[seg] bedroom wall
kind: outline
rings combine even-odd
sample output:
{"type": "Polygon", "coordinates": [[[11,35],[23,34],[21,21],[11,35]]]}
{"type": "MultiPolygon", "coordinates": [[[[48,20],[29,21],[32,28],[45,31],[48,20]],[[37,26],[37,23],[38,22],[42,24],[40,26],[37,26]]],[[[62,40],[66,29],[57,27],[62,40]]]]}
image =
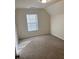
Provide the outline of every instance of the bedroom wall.
{"type": "Polygon", "coordinates": [[[60,1],[52,5],[51,5],[47,8],[46,9],[50,15],[51,17],[51,34],[62,39],[64,39],[64,1],[62,1],[64,0],[60,1]]]}
{"type": "Polygon", "coordinates": [[[39,8],[35,9],[31,8],[32,9],[20,8],[16,8],[15,15],[16,13],[15,17],[16,19],[16,23],[17,31],[19,39],[27,38],[33,36],[44,34],[46,34],[50,33],[50,17],[47,12],[43,9],[41,8],[40,10],[39,8]],[[38,31],[34,32],[29,32],[27,31],[27,27],[26,14],[37,14],[38,16],[38,29],[39,27],[38,31]]]}

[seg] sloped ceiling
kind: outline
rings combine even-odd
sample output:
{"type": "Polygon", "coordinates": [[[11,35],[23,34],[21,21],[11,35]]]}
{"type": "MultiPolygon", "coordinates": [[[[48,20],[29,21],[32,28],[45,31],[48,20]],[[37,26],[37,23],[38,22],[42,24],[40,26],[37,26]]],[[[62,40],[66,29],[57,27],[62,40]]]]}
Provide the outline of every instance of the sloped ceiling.
{"type": "Polygon", "coordinates": [[[46,0],[49,1],[45,4],[43,4],[39,1],[41,0],[15,0],[15,8],[42,8],[46,10],[50,16],[62,13],[64,13],[64,0],[46,0]]]}
{"type": "Polygon", "coordinates": [[[15,7],[18,8],[45,8],[50,6],[48,5],[51,5],[59,1],[61,0],[47,0],[47,3],[45,4],[43,4],[39,1],[41,0],[15,0],[15,7]]]}
{"type": "Polygon", "coordinates": [[[64,12],[64,0],[58,2],[54,4],[53,4],[48,7],[45,8],[48,13],[52,16],[59,14],[63,14],[64,12]]]}

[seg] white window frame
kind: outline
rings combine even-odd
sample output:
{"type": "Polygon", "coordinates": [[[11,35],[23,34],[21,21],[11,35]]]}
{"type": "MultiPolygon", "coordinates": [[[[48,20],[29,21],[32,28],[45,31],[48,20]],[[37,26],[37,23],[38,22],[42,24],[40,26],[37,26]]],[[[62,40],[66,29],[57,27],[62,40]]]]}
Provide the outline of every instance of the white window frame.
{"type": "Polygon", "coordinates": [[[38,31],[38,15],[36,14],[26,14],[27,26],[27,31],[29,32],[33,32],[38,31]],[[35,15],[36,17],[35,16],[36,20],[37,23],[36,24],[36,29],[33,29],[29,30],[29,25],[27,24],[35,24],[33,23],[28,23],[28,16],[31,15],[35,15]]]}

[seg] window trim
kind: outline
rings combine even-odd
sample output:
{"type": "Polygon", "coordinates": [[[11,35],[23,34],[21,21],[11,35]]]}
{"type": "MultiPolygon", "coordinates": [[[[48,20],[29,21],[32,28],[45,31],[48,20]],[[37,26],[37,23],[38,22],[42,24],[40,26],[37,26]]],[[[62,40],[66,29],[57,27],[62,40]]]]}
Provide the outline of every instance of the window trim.
{"type": "Polygon", "coordinates": [[[26,14],[26,18],[27,26],[27,31],[30,32],[37,32],[39,30],[38,21],[38,15],[36,14],[26,14]],[[35,30],[29,31],[28,28],[27,16],[28,15],[36,15],[37,17],[37,29],[35,30]]]}

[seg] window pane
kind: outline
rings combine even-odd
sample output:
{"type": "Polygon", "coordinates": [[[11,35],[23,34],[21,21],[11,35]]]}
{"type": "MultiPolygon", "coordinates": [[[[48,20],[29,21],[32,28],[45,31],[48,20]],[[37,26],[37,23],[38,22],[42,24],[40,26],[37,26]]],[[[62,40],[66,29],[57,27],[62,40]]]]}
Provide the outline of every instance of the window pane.
{"type": "Polygon", "coordinates": [[[27,15],[27,23],[36,23],[37,21],[37,15],[33,14],[35,15],[27,15]]]}
{"type": "Polygon", "coordinates": [[[32,15],[27,15],[27,19],[28,31],[37,31],[38,29],[38,24],[37,15],[35,14],[30,14],[32,15]]]}

